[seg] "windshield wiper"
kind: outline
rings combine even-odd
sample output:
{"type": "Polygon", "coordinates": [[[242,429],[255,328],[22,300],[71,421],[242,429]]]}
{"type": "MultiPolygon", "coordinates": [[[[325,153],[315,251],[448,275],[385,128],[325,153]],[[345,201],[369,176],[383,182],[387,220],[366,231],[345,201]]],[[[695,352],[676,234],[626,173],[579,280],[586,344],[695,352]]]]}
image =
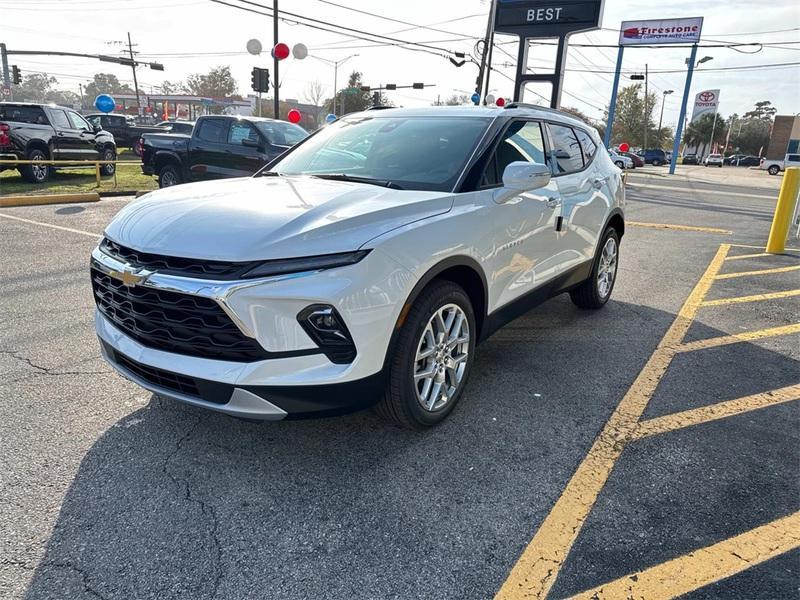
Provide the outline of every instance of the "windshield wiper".
{"type": "Polygon", "coordinates": [[[403,187],[389,180],[383,180],[371,178],[355,176],[342,173],[338,173],[334,174],[312,174],[311,177],[330,180],[343,181],[370,184],[400,190],[404,189],[403,187]]]}
{"type": "Polygon", "coordinates": [[[256,173],[255,177],[279,177],[284,176],[280,173],[275,171],[263,171],[256,173]]]}

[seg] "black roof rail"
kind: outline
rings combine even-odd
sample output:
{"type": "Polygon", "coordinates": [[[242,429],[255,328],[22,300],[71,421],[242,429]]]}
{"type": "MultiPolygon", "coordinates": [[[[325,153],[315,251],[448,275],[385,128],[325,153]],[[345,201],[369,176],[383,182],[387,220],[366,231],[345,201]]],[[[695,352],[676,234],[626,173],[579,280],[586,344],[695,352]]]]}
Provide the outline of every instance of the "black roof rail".
{"type": "Polygon", "coordinates": [[[519,102],[512,102],[505,105],[504,109],[522,108],[538,110],[546,112],[551,112],[564,115],[565,114],[569,115],[570,114],[563,111],[549,107],[519,102]]]}
{"type": "Polygon", "coordinates": [[[389,106],[380,105],[376,106],[373,106],[366,109],[367,111],[374,110],[383,110],[395,108],[397,108],[393,106],[389,106]]]}

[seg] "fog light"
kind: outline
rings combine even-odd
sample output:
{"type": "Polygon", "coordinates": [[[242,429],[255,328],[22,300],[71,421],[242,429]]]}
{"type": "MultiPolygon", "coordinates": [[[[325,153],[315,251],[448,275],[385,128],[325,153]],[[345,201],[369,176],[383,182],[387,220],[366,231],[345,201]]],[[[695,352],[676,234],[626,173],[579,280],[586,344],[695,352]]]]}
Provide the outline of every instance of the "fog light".
{"type": "Polygon", "coordinates": [[[346,364],[352,362],[356,355],[356,350],[350,334],[342,318],[333,306],[319,304],[309,306],[299,313],[297,317],[298,321],[304,330],[332,362],[339,364],[346,364]]]}

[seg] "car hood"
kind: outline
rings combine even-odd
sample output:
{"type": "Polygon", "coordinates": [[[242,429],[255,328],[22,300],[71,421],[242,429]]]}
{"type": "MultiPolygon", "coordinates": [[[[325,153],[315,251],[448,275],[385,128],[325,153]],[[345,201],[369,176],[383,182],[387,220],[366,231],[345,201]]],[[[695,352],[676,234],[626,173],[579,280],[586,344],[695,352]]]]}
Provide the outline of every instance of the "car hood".
{"type": "Polygon", "coordinates": [[[397,190],[366,184],[325,180],[308,177],[251,177],[181,185],[149,193],[120,211],[106,229],[105,234],[117,243],[143,252],[192,258],[237,261],[261,260],[325,254],[356,250],[377,236],[412,222],[449,211],[453,202],[451,193],[397,190]]]}

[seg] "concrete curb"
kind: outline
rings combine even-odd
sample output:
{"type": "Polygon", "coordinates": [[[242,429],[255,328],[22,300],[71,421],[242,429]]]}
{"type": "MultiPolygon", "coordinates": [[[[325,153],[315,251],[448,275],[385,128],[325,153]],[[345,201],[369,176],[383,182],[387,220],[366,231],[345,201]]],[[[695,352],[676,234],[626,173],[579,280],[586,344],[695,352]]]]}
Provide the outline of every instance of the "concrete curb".
{"type": "Polygon", "coordinates": [[[42,195],[18,196],[8,196],[0,197],[0,207],[32,206],[41,205],[71,203],[98,202],[101,196],[95,191],[90,193],[52,194],[42,195]]]}

